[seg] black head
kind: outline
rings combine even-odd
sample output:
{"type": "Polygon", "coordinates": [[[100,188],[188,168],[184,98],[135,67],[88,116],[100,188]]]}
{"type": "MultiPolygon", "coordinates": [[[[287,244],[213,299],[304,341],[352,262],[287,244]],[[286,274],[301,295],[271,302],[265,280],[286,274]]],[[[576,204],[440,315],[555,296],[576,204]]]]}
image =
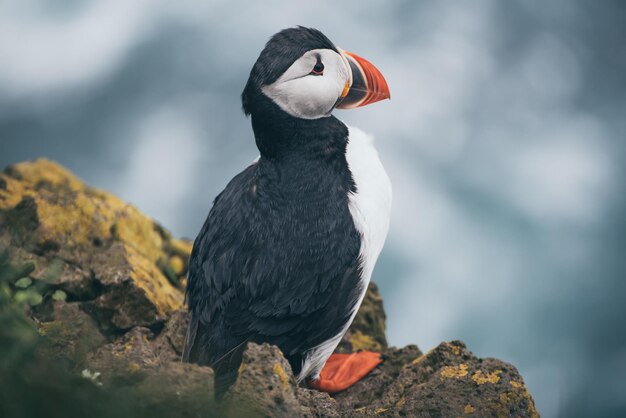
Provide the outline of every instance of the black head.
{"type": "Polygon", "coordinates": [[[285,29],[272,36],[263,49],[252,69],[247,83],[242,94],[242,107],[246,115],[253,113],[263,87],[274,83],[297,60],[309,51],[319,49],[328,49],[339,53],[335,46],[323,33],[316,29],[299,26],[298,27],[285,29]]]}
{"type": "Polygon", "coordinates": [[[253,67],[242,95],[243,110],[251,119],[257,145],[262,155],[275,154],[288,150],[303,150],[303,143],[319,142],[329,135],[321,135],[333,124],[342,132],[348,128],[330,115],[335,108],[347,109],[359,107],[389,97],[389,90],[381,73],[368,61],[356,55],[337,48],[326,36],[316,29],[297,27],[283,30],[272,37],[266,45],[253,67]]]}

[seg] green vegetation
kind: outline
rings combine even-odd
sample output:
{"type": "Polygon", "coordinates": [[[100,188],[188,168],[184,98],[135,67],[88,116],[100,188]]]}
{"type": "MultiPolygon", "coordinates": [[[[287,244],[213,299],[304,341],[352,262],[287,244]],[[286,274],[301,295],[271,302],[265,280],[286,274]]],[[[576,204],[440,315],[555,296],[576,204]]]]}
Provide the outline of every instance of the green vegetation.
{"type": "Polygon", "coordinates": [[[97,375],[87,370],[80,372],[73,371],[62,362],[56,361],[45,355],[46,336],[40,336],[34,322],[28,316],[31,305],[45,304],[51,300],[63,300],[66,293],[55,289],[47,283],[40,283],[27,275],[34,270],[33,266],[11,264],[6,251],[0,251],[0,397],[0,417],[21,418],[48,417],[70,418],[99,417],[141,418],[215,416],[212,411],[203,411],[201,416],[191,404],[188,411],[182,403],[172,402],[168,405],[149,393],[137,393],[122,387],[99,386],[97,375]]]}

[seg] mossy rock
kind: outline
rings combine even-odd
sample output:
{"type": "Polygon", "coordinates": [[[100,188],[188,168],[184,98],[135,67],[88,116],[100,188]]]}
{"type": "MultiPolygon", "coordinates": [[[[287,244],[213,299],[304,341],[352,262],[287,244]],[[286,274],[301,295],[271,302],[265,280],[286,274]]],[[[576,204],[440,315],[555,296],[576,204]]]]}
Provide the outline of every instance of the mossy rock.
{"type": "Polygon", "coordinates": [[[74,300],[96,299],[91,307],[106,330],[113,332],[139,325],[152,326],[165,321],[169,314],[181,308],[183,300],[183,285],[191,243],[173,238],[165,229],[134,207],[111,194],[88,186],[58,164],[44,159],[17,164],[6,169],[0,176],[3,186],[0,190],[0,246],[8,249],[12,260],[30,261],[35,266],[32,277],[64,291],[74,300]]]}
{"type": "Polygon", "coordinates": [[[387,358],[392,360],[395,364],[367,377],[336,397],[344,416],[415,417],[429,417],[433,416],[446,417],[518,417],[539,418],[533,400],[517,370],[511,365],[496,359],[483,359],[475,357],[461,341],[444,342],[434,349],[423,355],[418,352],[405,349],[387,353],[387,358]],[[371,396],[367,402],[362,393],[367,393],[371,396]]]}
{"type": "Polygon", "coordinates": [[[374,282],[370,282],[361,306],[350,327],[342,339],[338,348],[338,352],[346,353],[364,350],[377,351],[382,351],[387,348],[386,331],[386,317],[383,305],[383,301],[377,286],[374,282]]]}
{"type": "Polygon", "coordinates": [[[174,239],[169,232],[133,206],[108,193],[88,186],[56,163],[44,159],[13,165],[0,174],[0,369],[0,416],[22,417],[45,416],[47,411],[57,411],[59,416],[182,417],[246,416],[294,417],[503,416],[537,417],[537,411],[520,375],[514,367],[498,360],[477,358],[460,342],[444,343],[424,355],[415,345],[399,348],[387,347],[383,302],[375,284],[371,283],[356,318],[338,347],[339,352],[370,350],[381,352],[385,361],[351,388],[331,396],[298,386],[288,363],[276,346],[248,344],[238,379],[219,407],[212,401],[213,373],[210,368],[180,362],[189,317],[183,305],[183,292],[191,242],[174,239]]]}

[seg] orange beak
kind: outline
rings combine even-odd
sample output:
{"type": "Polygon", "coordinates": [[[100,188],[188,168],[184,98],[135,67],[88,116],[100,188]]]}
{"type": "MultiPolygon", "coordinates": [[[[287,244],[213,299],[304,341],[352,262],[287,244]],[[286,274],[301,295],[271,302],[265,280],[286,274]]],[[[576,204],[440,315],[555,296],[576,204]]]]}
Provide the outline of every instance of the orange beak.
{"type": "Polygon", "coordinates": [[[390,99],[390,92],[386,81],[382,74],[375,66],[365,59],[355,54],[340,49],[339,50],[349,67],[351,72],[351,83],[347,83],[336,107],[340,109],[351,109],[367,105],[385,99],[390,99]]]}

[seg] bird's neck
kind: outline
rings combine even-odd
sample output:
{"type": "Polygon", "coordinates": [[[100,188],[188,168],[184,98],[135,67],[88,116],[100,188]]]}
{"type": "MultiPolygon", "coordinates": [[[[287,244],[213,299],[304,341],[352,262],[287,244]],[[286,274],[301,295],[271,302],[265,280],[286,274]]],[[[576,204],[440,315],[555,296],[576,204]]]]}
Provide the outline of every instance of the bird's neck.
{"type": "Polygon", "coordinates": [[[309,159],[322,159],[345,154],[348,136],[348,129],[342,122],[333,116],[324,117],[312,120],[296,118],[287,114],[271,101],[258,111],[253,113],[251,117],[257,146],[263,158],[280,161],[286,159],[290,160],[302,158],[309,159]]]}
{"type": "Polygon", "coordinates": [[[261,158],[258,165],[259,175],[259,195],[264,190],[272,190],[276,193],[269,193],[276,199],[278,195],[291,202],[296,200],[302,202],[310,200],[318,203],[323,200],[340,201],[346,196],[346,192],[355,188],[348,166],[345,154],[348,140],[348,127],[333,116],[312,120],[295,118],[283,113],[270,115],[252,114],[252,122],[257,145],[261,153],[261,158]]]}

